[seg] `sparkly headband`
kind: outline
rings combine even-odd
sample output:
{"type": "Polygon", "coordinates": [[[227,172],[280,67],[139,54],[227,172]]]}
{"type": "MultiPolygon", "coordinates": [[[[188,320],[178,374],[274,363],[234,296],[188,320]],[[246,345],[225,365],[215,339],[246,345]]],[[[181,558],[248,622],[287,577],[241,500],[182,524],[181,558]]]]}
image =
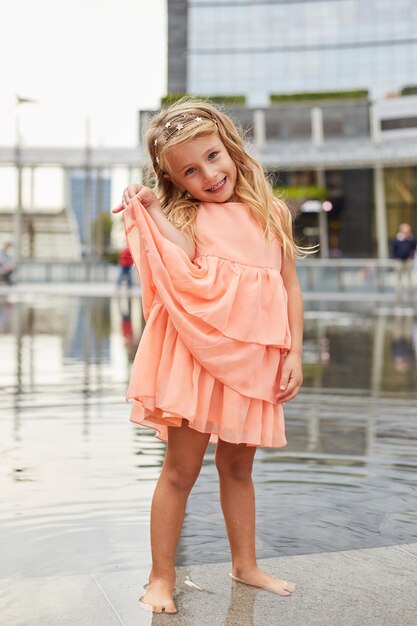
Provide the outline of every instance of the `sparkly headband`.
{"type": "MultiPolygon", "coordinates": [[[[168,139],[174,135],[175,133],[179,132],[184,128],[185,124],[181,122],[175,123],[175,121],[169,121],[164,125],[164,129],[161,134],[166,131],[172,127],[172,129],[165,137],[161,138],[154,138],[153,144],[155,155],[155,161],[159,166],[159,158],[156,154],[157,149],[158,145],[165,145],[168,139]]],[[[180,115],[184,122],[193,121],[201,124],[205,120],[213,121],[212,122],[217,125],[217,121],[213,117],[192,116],[187,113],[180,115]]]]}

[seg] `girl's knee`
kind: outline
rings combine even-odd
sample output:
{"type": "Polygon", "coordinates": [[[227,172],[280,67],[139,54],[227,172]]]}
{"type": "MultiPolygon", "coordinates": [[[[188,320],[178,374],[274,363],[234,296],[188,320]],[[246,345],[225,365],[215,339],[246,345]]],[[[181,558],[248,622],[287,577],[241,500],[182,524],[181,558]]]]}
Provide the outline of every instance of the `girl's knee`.
{"type": "Polygon", "coordinates": [[[165,476],[171,487],[180,491],[190,491],[197,479],[201,468],[201,464],[192,464],[180,463],[173,465],[167,465],[164,469],[165,476]]]}
{"type": "Polygon", "coordinates": [[[253,460],[253,453],[251,450],[242,452],[240,450],[235,453],[220,453],[216,454],[216,466],[220,477],[229,477],[238,480],[242,480],[242,481],[250,479],[252,474],[253,460]]]}

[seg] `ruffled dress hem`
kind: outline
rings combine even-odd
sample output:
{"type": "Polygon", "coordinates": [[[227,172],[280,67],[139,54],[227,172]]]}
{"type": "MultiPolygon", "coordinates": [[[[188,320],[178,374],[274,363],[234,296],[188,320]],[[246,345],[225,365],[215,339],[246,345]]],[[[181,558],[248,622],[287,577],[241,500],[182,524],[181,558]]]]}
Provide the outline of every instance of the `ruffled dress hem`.
{"type": "MultiPolygon", "coordinates": [[[[211,435],[208,443],[217,444],[218,439],[233,444],[244,444],[250,447],[262,447],[283,448],[288,444],[285,435],[284,415],[281,404],[271,405],[267,403],[250,399],[250,403],[263,412],[263,421],[262,432],[253,432],[253,420],[247,418],[248,427],[246,432],[239,432],[225,425],[220,415],[217,419],[210,416],[209,419],[199,419],[194,415],[185,417],[181,415],[172,407],[167,406],[163,408],[155,406],[153,397],[139,398],[126,398],[126,401],[132,400],[134,401],[130,417],[132,423],[154,430],[156,438],[164,442],[168,442],[168,427],[181,427],[184,419],[189,427],[197,432],[211,435]],[[261,407],[257,406],[258,402],[262,402],[261,407]],[[270,405],[265,407],[265,403],[270,405]]],[[[218,393],[216,391],[215,400],[218,393]]]]}

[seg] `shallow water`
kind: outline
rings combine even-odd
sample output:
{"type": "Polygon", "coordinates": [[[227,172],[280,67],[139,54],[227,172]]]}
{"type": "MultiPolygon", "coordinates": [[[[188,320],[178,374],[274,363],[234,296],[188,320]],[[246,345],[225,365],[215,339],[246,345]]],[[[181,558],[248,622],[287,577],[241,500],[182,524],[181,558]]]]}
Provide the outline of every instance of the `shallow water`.
{"type": "MultiPolygon", "coordinates": [[[[150,562],[148,523],[150,501],[164,455],[164,444],[155,439],[152,432],[129,423],[129,406],[122,402],[131,364],[143,325],[138,300],[97,298],[27,297],[20,301],[0,301],[0,428],[1,550],[0,575],[26,577],[132,569],[150,562]]],[[[297,398],[285,406],[288,444],[285,449],[258,449],[254,469],[257,493],[257,539],[259,556],[305,553],[412,542],[417,540],[416,470],[417,430],[417,320],[410,309],[362,304],[306,303],[304,359],[305,386],[297,398]]],[[[219,501],[213,446],[209,447],[199,481],[192,493],[178,551],[178,564],[229,560],[229,553],[219,501]]]]}

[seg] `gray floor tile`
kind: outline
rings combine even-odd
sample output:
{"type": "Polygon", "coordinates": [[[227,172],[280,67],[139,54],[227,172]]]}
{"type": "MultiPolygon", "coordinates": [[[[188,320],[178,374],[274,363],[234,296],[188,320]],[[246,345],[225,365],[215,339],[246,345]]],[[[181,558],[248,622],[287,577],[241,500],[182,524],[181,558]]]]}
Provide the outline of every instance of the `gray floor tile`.
{"type": "Polygon", "coordinates": [[[52,578],[31,579],[17,582],[7,581],[3,587],[1,615],[1,626],[117,626],[122,624],[92,576],[84,575],[52,578]]]}
{"type": "MultiPolygon", "coordinates": [[[[148,568],[147,570],[137,570],[133,572],[122,571],[115,573],[94,575],[97,583],[111,604],[125,626],[146,626],[152,624],[154,617],[149,613],[140,608],[138,601],[139,597],[144,593],[143,585],[146,583],[149,572],[148,568]]],[[[163,617],[168,619],[168,615],[163,617]]]]}

